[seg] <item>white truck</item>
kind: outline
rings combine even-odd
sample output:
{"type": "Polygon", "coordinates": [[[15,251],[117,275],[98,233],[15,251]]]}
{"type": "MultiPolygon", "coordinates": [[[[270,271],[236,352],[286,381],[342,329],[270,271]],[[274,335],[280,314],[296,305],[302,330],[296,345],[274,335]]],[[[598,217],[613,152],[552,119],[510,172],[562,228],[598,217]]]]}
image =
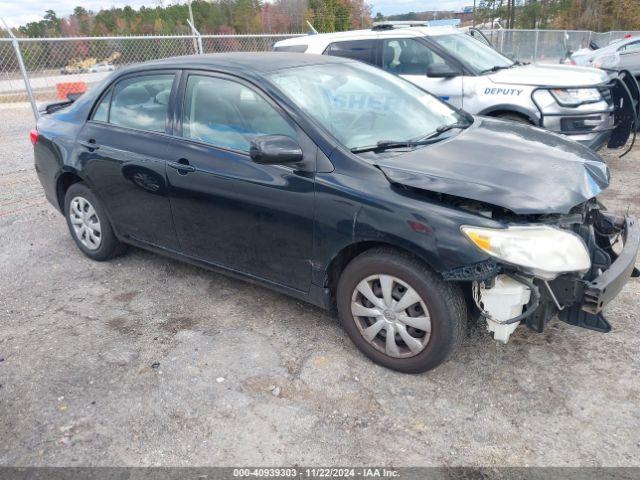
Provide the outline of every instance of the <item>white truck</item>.
{"type": "Polygon", "coordinates": [[[530,65],[514,61],[502,55],[485,42],[477,39],[478,31],[465,31],[451,27],[429,27],[419,22],[381,22],[371,29],[324,34],[312,34],[280,41],[273,46],[275,51],[298,52],[348,57],[371,64],[398,75],[439,97],[451,104],[473,114],[497,117],[535,125],[567,136],[595,150],[606,145],[610,148],[619,148],[625,145],[637,122],[640,91],[634,76],[584,67],[557,65],[530,65]]]}

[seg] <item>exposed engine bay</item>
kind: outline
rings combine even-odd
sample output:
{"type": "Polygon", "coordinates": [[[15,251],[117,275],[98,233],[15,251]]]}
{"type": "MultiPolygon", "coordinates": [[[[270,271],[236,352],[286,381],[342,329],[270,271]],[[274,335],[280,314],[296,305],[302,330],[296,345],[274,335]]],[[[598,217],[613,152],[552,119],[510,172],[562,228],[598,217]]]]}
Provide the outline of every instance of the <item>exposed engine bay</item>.
{"type": "MultiPolygon", "coordinates": [[[[610,214],[595,200],[591,200],[576,207],[567,215],[528,215],[524,220],[529,224],[546,225],[575,234],[582,240],[589,256],[589,268],[584,271],[561,273],[552,276],[515,265],[492,259],[483,264],[445,273],[445,279],[470,281],[472,297],[481,317],[486,320],[488,330],[492,332],[496,341],[506,343],[519,324],[524,323],[535,332],[542,332],[551,318],[557,314],[561,320],[569,324],[602,332],[609,332],[612,328],[601,312],[603,307],[618,294],[624,284],[632,276],[639,276],[640,272],[635,267],[635,257],[640,240],[639,227],[633,218],[610,214]]],[[[511,224],[517,218],[522,222],[523,216],[511,215],[474,202],[462,202],[457,207],[474,211],[479,214],[493,218],[497,215],[511,224]]]]}

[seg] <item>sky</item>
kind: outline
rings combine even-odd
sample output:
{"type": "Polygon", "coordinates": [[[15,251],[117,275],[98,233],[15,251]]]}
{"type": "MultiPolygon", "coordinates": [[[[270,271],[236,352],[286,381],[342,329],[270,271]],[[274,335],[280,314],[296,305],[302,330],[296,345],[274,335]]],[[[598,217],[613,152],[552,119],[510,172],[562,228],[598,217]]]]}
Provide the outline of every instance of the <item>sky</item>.
{"type": "MultiPolygon", "coordinates": [[[[96,11],[114,6],[121,7],[128,5],[134,8],[142,6],[156,6],[163,0],[57,0],[53,2],[49,0],[0,0],[0,16],[12,27],[18,26],[28,22],[40,20],[47,9],[53,8],[59,16],[65,16],[71,13],[76,5],[81,5],[88,10],[96,11]]],[[[474,0],[370,0],[366,2],[373,6],[373,14],[380,12],[384,15],[389,15],[414,11],[458,9],[466,5],[472,5],[474,0]]],[[[164,0],[163,4],[170,4],[175,2],[168,0],[164,0]]]]}

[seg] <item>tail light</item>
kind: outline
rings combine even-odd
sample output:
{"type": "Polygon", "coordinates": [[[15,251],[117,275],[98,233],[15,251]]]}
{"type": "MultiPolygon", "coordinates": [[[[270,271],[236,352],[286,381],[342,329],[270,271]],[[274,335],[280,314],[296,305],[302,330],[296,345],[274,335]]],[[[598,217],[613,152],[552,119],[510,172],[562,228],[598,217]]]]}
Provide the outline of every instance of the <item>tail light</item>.
{"type": "Polygon", "coordinates": [[[36,129],[32,129],[30,132],[30,139],[33,146],[35,146],[37,142],[38,138],[38,133],[36,129]]]}

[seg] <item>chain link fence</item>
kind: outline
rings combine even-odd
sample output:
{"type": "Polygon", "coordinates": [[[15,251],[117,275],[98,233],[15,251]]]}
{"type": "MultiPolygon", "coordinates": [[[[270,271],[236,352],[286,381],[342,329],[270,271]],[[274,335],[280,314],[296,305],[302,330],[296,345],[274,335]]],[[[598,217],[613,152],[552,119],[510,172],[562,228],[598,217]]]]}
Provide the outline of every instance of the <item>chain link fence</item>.
{"type": "MultiPolygon", "coordinates": [[[[277,40],[293,37],[300,34],[222,35],[199,35],[195,30],[193,35],[171,36],[94,37],[41,39],[31,38],[0,38],[0,103],[33,100],[32,104],[64,99],[68,93],[81,92],[100,81],[113,70],[128,65],[155,59],[200,53],[243,51],[269,51],[277,40]],[[22,75],[18,51],[22,56],[25,74],[29,81],[33,96],[29,98],[26,82],[22,75]]],[[[512,58],[522,61],[544,63],[558,63],[565,57],[567,50],[572,51],[587,47],[591,41],[602,47],[629,34],[640,36],[640,32],[626,32],[620,31],[601,33],[585,31],[535,30],[502,30],[483,31],[496,49],[512,58]]]]}
{"type": "Polygon", "coordinates": [[[640,36],[640,31],[615,31],[600,33],[588,31],[562,30],[513,30],[501,29],[499,30],[487,30],[483,32],[497,50],[511,58],[524,62],[553,64],[558,63],[566,56],[567,52],[574,52],[583,48],[587,48],[592,41],[600,47],[604,47],[617,40],[623,39],[627,35],[640,36]]]}
{"type": "Polygon", "coordinates": [[[132,64],[157,59],[201,53],[244,51],[270,51],[275,42],[296,35],[209,35],[61,38],[36,39],[32,38],[0,38],[0,103],[15,102],[24,102],[29,100],[20,66],[20,61],[15,46],[19,49],[27,76],[36,102],[41,103],[65,98],[66,94],[87,89],[99,82],[113,70],[132,64]]]}

